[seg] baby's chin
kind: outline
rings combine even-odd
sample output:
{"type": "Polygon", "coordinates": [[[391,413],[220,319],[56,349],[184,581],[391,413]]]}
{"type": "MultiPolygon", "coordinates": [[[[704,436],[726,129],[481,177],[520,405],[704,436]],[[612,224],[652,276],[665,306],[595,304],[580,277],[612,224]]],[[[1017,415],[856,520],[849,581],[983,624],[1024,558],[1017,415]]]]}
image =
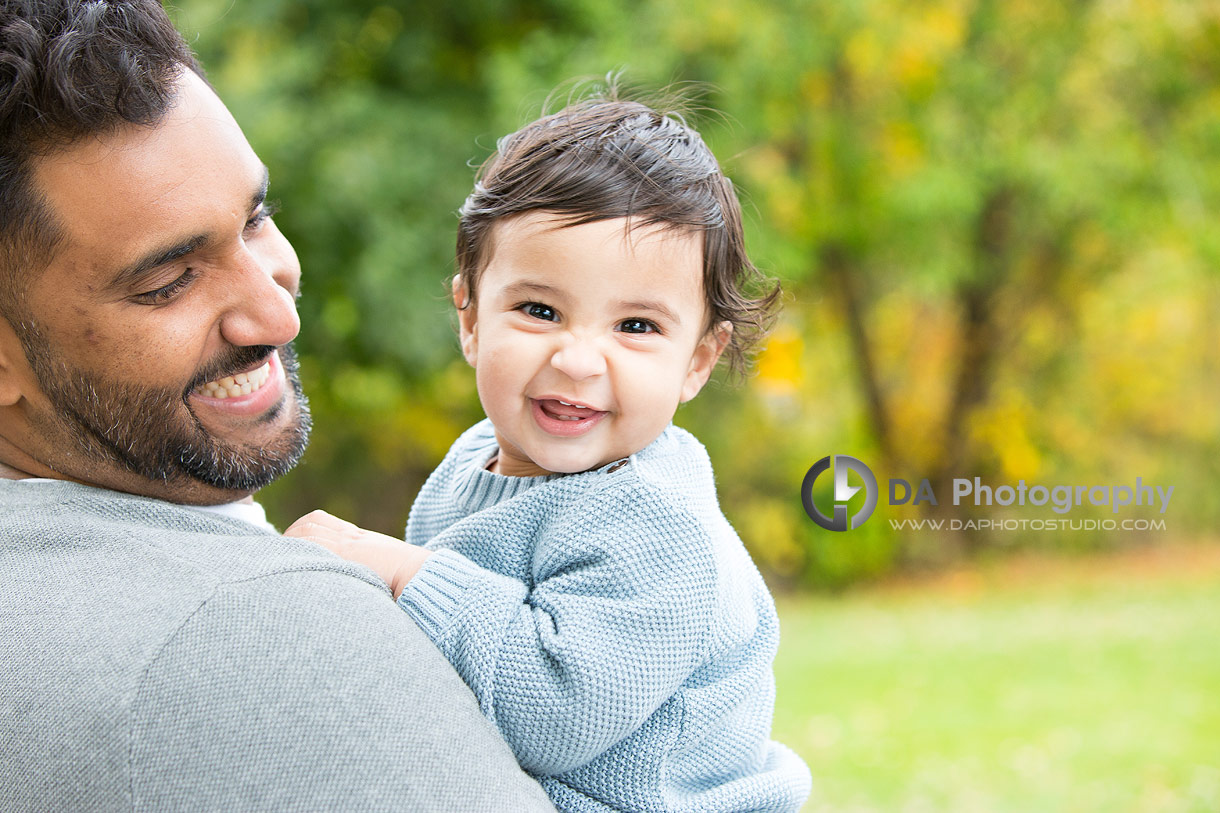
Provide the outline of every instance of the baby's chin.
{"type": "Polygon", "coordinates": [[[621,459],[628,455],[620,455],[605,457],[590,455],[539,454],[536,458],[531,458],[530,463],[542,473],[559,475],[574,474],[595,470],[621,459]]]}
{"type": "Polygon", "coordinates": [[[614,463],[624,461],[631,455],[629,454],[621,454],[604,459],[600,459],[595,462],[589,463],[574,463],[567,465],[559,466],[549,471],[553,474],[574,474],[597,470],[614,463]]]}

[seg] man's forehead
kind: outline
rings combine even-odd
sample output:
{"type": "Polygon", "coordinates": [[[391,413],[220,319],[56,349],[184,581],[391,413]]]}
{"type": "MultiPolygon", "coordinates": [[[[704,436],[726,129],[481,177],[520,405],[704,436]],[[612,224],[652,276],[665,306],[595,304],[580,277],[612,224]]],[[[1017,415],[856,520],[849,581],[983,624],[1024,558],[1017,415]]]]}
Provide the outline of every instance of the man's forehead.
{"type": "Polygon", "coordinates": [[[99,265],[122,264],[152,249],[173,231],[191,232],[226,227],[236,218],[246,218],[251,197],[265,185],[266,171],[230,114],[208,86],[192,72],[186,71],[179,83],[179,93],[167,114],[154,126],[127,125],[115,131],[79,141],[38,161],[32,170],[36,188],[64,236],[60,251],[88,250],[90,263],[99,265]]]}

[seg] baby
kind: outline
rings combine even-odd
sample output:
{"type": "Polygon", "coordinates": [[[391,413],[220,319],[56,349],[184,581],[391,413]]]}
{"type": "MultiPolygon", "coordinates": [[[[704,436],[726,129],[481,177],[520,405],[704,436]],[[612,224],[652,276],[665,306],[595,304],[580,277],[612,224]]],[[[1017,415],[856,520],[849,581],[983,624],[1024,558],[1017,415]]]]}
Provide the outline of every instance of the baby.
{"type": "Polygon", "coordinates": [[[453,294],[464,357],[476,370],[478,392],[488,419],[465,431],[423,487],[409,515],[405,545],[316,511],[288,530],[376,569],[399,602],[451,661],[528,772],[537,777],[560,810],[794,811],[810,792],[809,771],[792,751],[770,740],[778,627],[772,599],[738,537],[719,510],[709,458],[697,439],[670,423],[679,404],[696,397],[723,353],[737,368],[767,323],[777,290],[752,298],[745,288],[762,281],[745,254],[739,207],[730,183],[697,133],[675,118],[633,102],[591,99],[541,119],[502,140],[461,211],[453,294]]]}

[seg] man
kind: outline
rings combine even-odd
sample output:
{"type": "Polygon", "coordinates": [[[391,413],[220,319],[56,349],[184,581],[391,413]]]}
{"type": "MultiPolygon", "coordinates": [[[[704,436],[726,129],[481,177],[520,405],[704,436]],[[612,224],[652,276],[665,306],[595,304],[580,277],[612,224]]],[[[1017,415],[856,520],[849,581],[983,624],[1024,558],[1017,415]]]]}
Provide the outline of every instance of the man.
{"type": "Polygon", "coordinates": [[[293,467],[304,449],[310,420],[289,343],[300,327],[294,306],[301,272],[294,252],[269,217],[267,173],[155,0],[0,0],[0,586],[0,810],[259,809],[551,810],[541,789],[521,771],[456,674],[368,571],[347,565],[315,545],[275,534],[248,495],[293,467]]]}

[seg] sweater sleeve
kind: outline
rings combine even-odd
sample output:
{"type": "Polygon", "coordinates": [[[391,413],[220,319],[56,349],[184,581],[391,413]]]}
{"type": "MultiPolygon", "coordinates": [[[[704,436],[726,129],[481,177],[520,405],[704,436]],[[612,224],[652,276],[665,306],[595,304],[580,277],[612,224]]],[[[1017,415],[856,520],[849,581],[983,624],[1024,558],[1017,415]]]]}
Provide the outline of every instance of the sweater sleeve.
{"type": "Polygon", "coordinates": [[[285,572],[225,585],[185,622],[147,667],[134,701],[131,726],[132,804],[134,810],[290,809],[295,810],[444,809],[480,811],[553,809],[539,786],[523,774],[452,669],[421,632],[377,588],[349,576],[316,572],[285,572]]]}
{"type": "Polygon", "coordinates": [[[717,579],[708,534],[689,512],[638,480],[628,491],[606,488],[564,514],[563,527],[544,528],[534,556],[531,585],[492,571],[451,550],[437,550],[403,592],[398,602],[423,628],[454,665],[527,770],[538,775],[557,774],[587,763],[633,732],[687,679],[706,656],[717,579]]]}

